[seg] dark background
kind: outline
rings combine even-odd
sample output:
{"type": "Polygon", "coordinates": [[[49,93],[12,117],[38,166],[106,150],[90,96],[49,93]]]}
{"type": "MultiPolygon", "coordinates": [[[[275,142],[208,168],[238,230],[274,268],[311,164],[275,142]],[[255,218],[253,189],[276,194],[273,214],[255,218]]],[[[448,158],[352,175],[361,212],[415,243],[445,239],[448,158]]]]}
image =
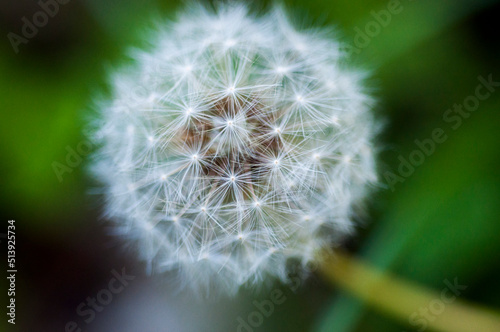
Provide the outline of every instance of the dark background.
{"type": "MultiPolygon", "coordinates": [[[[134,255],[106,234],[99,197],[89,195],[95,184],[85,171],[90,156],[83,152],[72,161],[71,171],[57,176],[53,165],[68,165],[68,154],[86,141],[83,132],[95,96],[106,92],[106,73],[127,61],[126,53],[130,46],[142,46],[141,35],[153,19],[172,17],[183,5],[178,1],[70,0],[15,52],[7,36],[10,31],[20,35],[24,16],[30,21],[42,9],[36,1],[10,0],[0,3],[0,157],[1,233],[6,233],[8,219],[16,219],[17,278],[16,283],[16,326],[19,331],[63,331],[68,321],[74,321],[85,331],[236,331],[239,317],[245,320],[256,309],[253,302],[269,299],[271,289],[281,289],[287,299],[254,331],[326,331],[345,332],[368,331],[413,331],[407,320],[399,321],[391,319],[332,286],[319,275],[313,275],[295,292],[277,283],[256,291],[244,290],[234,299],[223,298],[200,302],[187,292],[178,292],[176,284],[169,276],[147,277],[134,255]],[[88,323],[76,311],[78,305],[107,287],[115,271],[124,269],[135,278],[88,323]]],[[[379,101],[376,112],[387,123],[380,140],[381,187],[369,200],[370,211],[359,228],[359,234],[344,247],[378,267],[438,291],[444,288],[443,281],[456,279],[468,287],[460,298],[500,310],[500,197],[499,156],[500,91],[494,92],[454,130],[442,117],[447,110],[474,94],[480,76],[499,81],[499,2],[491,0],[465,1],[400,0],[401,11],[362,45],[358,34],[375,21],[372,11],[386,10],[389,0],[284,1],[292,16],[303,26],[336,26],[343,41],[359,48],[353,55],[353,64],[372,71],[369,83],[379,101]],[[449,139],[435,147],[435,151],[391,190],[386,181],[387,171],[397,175],[401,157],[407,159],[418,147],[414,141],[429,139],[436,128],[442,128],[449,139]]],[[[3,306],[7,305],[6,258],[6,239],[1,238],[0,286],[3,306]]],[[[0,318],[0,330],[15,331],[3,314],[0,318]]],[[[266,4],[256,0],[254,7],[265,8],[266,4]]]]}

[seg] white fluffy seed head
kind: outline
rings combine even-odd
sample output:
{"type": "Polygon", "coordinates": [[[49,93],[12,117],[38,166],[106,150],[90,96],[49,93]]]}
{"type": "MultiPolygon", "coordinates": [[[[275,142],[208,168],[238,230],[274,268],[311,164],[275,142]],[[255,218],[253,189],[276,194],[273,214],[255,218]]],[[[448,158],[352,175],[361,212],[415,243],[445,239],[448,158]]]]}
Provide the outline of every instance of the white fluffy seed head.
{"type": "Polygon", "coordinates": [[[94,171],[106,186],[107,214],[126,237],[136,244],[141,257],[153,271],[179,270],[186,285],[204,289],[217,285],[222,291],[233,292],[242,284],[256,284],[267,274],[285,279],[290,262],[308,263],[319,249],[333,245],[352,230],[353,205],[366,195],[367,184],[376,181],[372,141],[376,126],[370,113],[371,98],[364,93],[360,82],[363,75],[345,68],[339,46],[325,31],[297,31],[288,21],[280,7],[261,17],[251,16],[244,5],[221,5],[213,12],[201,6],[190,9],[173,23],[160,27],[151,42],[151,50],[134,52],[137,65],[114,76],[112,98],[100,106],[101,120],[94,136],[101,147],[95,158],[94,171]]]}

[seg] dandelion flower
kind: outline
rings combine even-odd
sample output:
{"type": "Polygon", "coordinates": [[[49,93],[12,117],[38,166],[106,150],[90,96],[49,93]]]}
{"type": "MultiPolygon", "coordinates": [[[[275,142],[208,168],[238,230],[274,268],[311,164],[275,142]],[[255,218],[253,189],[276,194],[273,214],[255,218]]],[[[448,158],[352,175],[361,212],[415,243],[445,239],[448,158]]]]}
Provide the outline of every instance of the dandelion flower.
{"type": "Polygon", "coordinates": [[[336,244],[353,230],[353,207],[365,196],[370,184],[376,181],[373,141],[376,125],[371,116],[371,100],[362,87],[363,74],[346,68],[344,54],[330,32],[318,29],[298,31],[289,21],[280,7],[260,16],[250,14],[245,5],[226,5],[210,10],[200,5],[191,7],[173,22],[160,26],[150,39],[151,47],[146,51],[134,51],[134,65],[113,75],[111,99],[99,103],[100,118],[93,137],[100,147],[95,156],[93,171],[104,184],[107,217],[114,221],[114,229],[134,245],[151,272],[178,271],[184,283],[199,289],[216,287],[219,292],[234,292],[243,284],[258,284],[266,275],[286,280],[289,262],[305,264],[313,260],[317,251],[336,244]]]}

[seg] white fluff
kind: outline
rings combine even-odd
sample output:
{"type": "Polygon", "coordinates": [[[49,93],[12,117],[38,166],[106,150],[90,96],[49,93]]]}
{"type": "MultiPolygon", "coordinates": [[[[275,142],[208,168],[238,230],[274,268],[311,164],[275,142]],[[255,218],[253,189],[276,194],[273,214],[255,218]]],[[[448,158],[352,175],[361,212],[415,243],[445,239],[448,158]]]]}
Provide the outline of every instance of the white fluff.
{"type": "Polygon", "coordinates": [[[215,12],[200,6],[191,7],[174,22],[161,26],[150,41],[152,49],[133,53],[137,65],[117,73],[112,79],[112,96],[109,101],[100,103],[100,122],[93,135],[100,147],[92,169],[106,187],[106,211],[117,232],[137,245],[139,255],[153,271],[178,270],[184,283],[198,289],[217,286],[217,291],[234,292],[243,284],[256,284],[267,274],[286,280],[286,267],[290,261],[307,264],[319,249],[333,245],[352,230],[353,205],[366,195],[368,184],[376,181],[372,140],[376,127],[370,112],[371,98],[365,94],[360,82],[364,76],[345,68],[339,44],[322,30],[296,31],[279,7],[261,18],[250,15],[245,5],[220,5],[215,12]]]}

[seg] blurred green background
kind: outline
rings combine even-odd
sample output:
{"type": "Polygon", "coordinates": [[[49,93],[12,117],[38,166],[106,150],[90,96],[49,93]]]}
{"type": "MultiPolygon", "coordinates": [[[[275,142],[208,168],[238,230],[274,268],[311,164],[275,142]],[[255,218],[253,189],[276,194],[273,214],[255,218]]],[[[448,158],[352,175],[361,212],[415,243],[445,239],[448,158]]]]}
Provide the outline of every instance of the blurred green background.
{"type": "MultiPolygon", "coordinates": [[[[17,54],[8,39],[9,31],[21,35],[24,16],[30,20],[41,8],[37,1],[11,0],[0,3],[0,31],[4,41],[0,45],[0,157],[2,215],[0,233],[6,233],[8,219],[15,219],[17,227],[17,327],[19,331],[63,331],[70,320],[86,331],[238,331],[240,316],[244,321],[256,308],[253,302],[268,299],[270,289],[281,289],[287,298],[254,331],[325,331],[346,332],[369,331],[416,331],[423,326],[392,319],[324,281],[320,275],[313,275],[295,292],[285,285],[273,284],[256,291],[243,290],[235,299],[218,299],[207,302],[196,301],[161,278],[147,278],[134,256],[105,234],[99,199],[88,194],[96,184],[84,172],[90,157],[84,152],[59,179],[53,167],[67,164],[68,151],[75,150],[85,139],[83,129],[92,112],[92,99],[106,92],[106,77],[110,69],[127,62],[126,53],[130,47],[144,45],[141,36],[153,19],[171,18],[184,5],[178,1],[89,0],[68,2],[26,43],[19,44],[17,54]],[[124,267],[137,278],[88,324],[76,311],[78,305],[107,286],[113,269],[119,271],[124,267]]],[[[336,26],[343,42],[358,49],[352,52],[352,64],[371,71],[370,87],[379,101],[376,112],[387,123],[380,137],[380,164],[381,186],[369,200],[370,211],[363,219],[357,236],[344,245],[346,249],[380,268],[439,291],[445,287],[444,280],[456,279],[468,288],[459,297],[500,310],[500,179],[498,169],[500,162],[500,91],[494,91],[454,129],[451,122],[443,118],[449,109],[474,95],[480,76],[500,82],[500,19],[500,2],[491,0],[464,1],[401,0],[389,21],[378,22],[376,13],[391,10],[391,0],[283,1],[297,23],[303,26],[336,26]],[[435,147],[435,151],[391,189],[386,180],[388,172],[397,175],[402,158],[406,159],[419,148],[415,141],[429,139],[436,128],[442,128],[449,139],[435,147]]],[[[6,279],[2,276],[0,283],[3,298],[2,305],[6,305],[6,279]]],[[[0,330],[15,331],[3,315],[0,330]]],[[[6,261],[5,241],[1,238],[2,262],[6,261]]],[[[270,3],[255,1],[252,6],[264,9],[270,3]]]]}

